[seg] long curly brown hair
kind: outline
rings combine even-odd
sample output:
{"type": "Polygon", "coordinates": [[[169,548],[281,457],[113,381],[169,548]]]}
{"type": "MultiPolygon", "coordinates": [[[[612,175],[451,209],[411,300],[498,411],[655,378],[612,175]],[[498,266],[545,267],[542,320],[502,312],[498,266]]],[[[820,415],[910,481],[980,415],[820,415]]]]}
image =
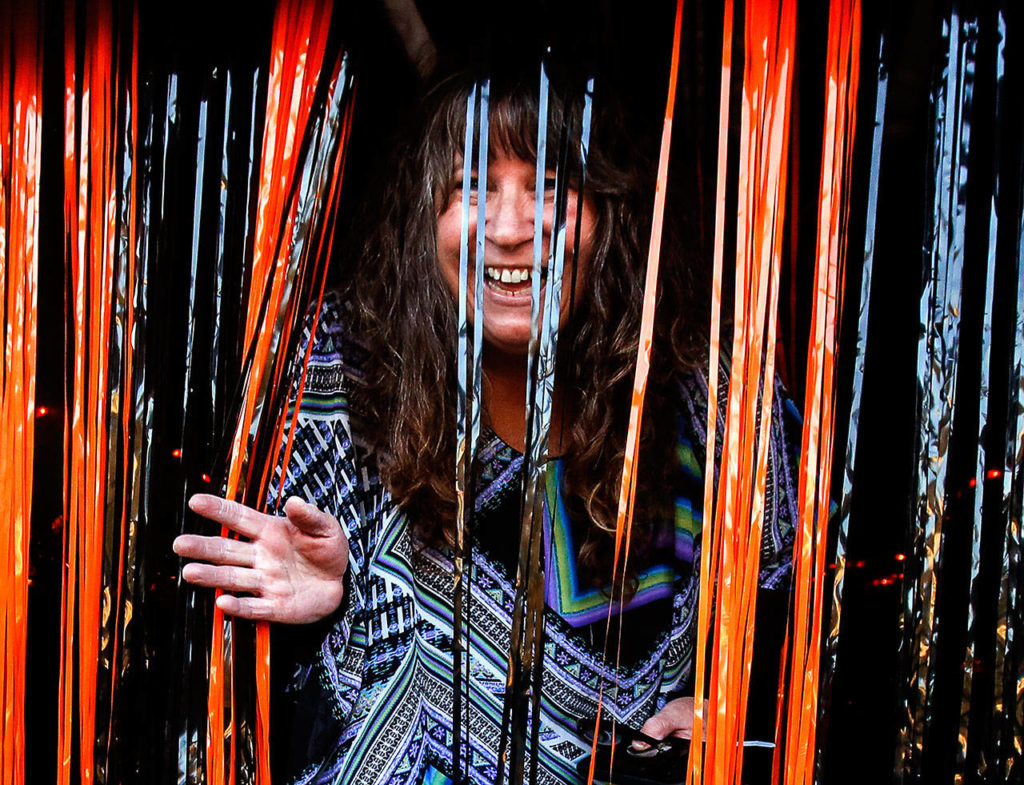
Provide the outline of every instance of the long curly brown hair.
{"type": "MultiPolygon", "coordinates": [[[[425,97],[418,132],[399,147],[378,215],[374,218],[349,295],[356,308],[357,330],[370,349],[365,381],[352,392],[352,407],[366,438],[373,446],[382,480],[408,515],[415,537],[438,547],[453,542],[455,509],[456,304],[438,269],[435,235],[438,215],[448,202],[452,169],[463,153],[466,101],[474,80],[467,74],[445,79],[425,97]]],[[[598,219],[586,290],[561,335],[556,383],[562,387],[572,428],[564,458],[564,495],[573,519],[585,522],[586,534],[577,560],[582,574],[596,583],[608,574],[638,342],[653,191],[650,167],[639,161],[613,103],[598,95],[584,187],[598,219]]],[[[706,298],[701,254],[680,249],[676,222],[669,221],[663,246],[651,375],[647,390],[633,540],[640,556],[630,573],[643,566],[644,522],[672,503],[664,485],[676,445],[677,374],[699,363],[704,342],[706,298]]],[[[538,107],[536,80],[511,77],[492,80],[489,117],[491,150],[535,162],[538,107]]],[[[570,128],[579,133],[582,100],[568,100],[553,81],[549,105],[549,141],[570,128]]],[[[552,169],[558,145],[549,143],[552,169]]]]}

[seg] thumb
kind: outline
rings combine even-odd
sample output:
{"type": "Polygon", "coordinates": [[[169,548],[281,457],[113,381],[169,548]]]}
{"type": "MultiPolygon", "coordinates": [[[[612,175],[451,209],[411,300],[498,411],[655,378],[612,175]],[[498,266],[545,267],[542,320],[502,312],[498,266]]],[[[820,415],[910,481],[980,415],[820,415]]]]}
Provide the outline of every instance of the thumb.
{"type": "Polygon", "coordinates": [[[646,721],[642,727],[641,732],[655,739],[664,739],[678,729],[678,723],[664,712],[660,712],[646,721]]]}
{"type": "Polygon", "coordinates": [[[285,503],[284,510],[289,522],[306,534],[316,537],[329,537],[340,533],[340,525],[334,517],[296,496],[292,496],[285,503]]]}

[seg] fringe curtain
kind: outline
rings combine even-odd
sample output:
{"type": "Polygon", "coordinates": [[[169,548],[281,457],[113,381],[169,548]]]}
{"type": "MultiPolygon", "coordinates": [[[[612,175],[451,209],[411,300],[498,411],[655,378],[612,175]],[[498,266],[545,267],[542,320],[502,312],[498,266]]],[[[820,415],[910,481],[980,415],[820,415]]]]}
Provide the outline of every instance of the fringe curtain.
{"type": "MultiPolygon", "coordinates": [[[[202,77],[147,62],[145,9],[119,0],[64,3],[62,200],[66,315],[62,514],[63,553],[56,751],[57,782],[269,782],[269,640],[267,628],[226,621],[207,596],[181,584],[168,544],[177,532],[205,528],[185,510],[189,494],[206,489],[264,508],[277,503],[268,468],[287,457],[294,414],[285,407],[287,381],[302,372],[295,327],[323,290],[352,118],[353,78],[326,1],[282,0],[266,23],[268,57],[209,69],[202,77]],[[151,727],[133,721],[145,709],[163,718],[151,727]]],[[[730,378],[722,423],[709,413],[709,444],[724,444],[717,488],[712,449],[707,464],[695,687],[694,732],[707,743],[691,745],[688,782],[740,782],[766,474],[766,434],[774,387],[780,272],[789,220],[790,259],[813,258],[798,526],[788,640],[780,669],[775,778],[791,784],[831,778],[825,747],[832,689],[844,667],[841,642],[848,541],[855,544],[859,415],[867,375],[868,329],[883,163],[891,31],[863,42],[858,0],[829,2],[817,217],[810,254],[796,229],[795,101],[797,2],[744,2],[740,15],[724,0],[709,367],[730,378]],[[849,242],[858,247],[864,225],[860,281],[843,480],[833,516],[830,475],[840,394],[837,352],[849,242]],[[873,79],[875,134],[856,128],[861,57],[873,79]],[[733,296],[731,348],[720,347],[723,300],[733,296]],[[829,520],[838,532],[833,579],[829,579],[829,520]],[[831,619],[825,621],[824,596],[832,585],[831,619]]],[[[1007,2],[945,2],[930,97],[931,132],[919,307],[914,495],[901,571],[886,580],[903,588],[897,777],[909,781],[947,772],[955,780],[1016,776],[1022,747],[1019,582],[1024,446],[1024,236],[1020,124],[1012,118],[1007,90],[1021,81],[1007,48],[1015,18],[1007,2]],[[963,519],[970,545],[962,572],[946,543],[963,519]],[[940,698],[951,689],[958,699],[952,724],[940,698]],[[967,483],[953,470],[959,455],[973,468],[967,483]],[[969,596],[962,616],[942,597],[969,596]],[[964,262],[968,255],[985,263],[976,280],[964,262]],[[990,127],[986,150],[972,138],[990,127]]],[[[0,572],[4,613],[2,783],[25,781],[25,677],[35,419],[48,413],[35,403],[42,117],[42,21],[38,5],[17,1],[0,9],[0,250],[4,355],[0,408],[0,490],[7,537],[0,572]]],[[[644,341],[649,339],[655,304],[662,210],[672,210],[667,176],[683,13],[678,4],[644,308],[644,341]]],[[[622,483],[615,570],[625,572],[647,357],[642,340],[622,483]]],[[[537,570],[523,587],[518,669],[533,671],[542,640],[537,570]]],[[[508,723],[513,771],[525,770],[525,714],[508,723]]],[[[551,329],[537,326],[541,357],[555,353],[551,329]]],[[[526,537],[523,564],[534,563],[537,537],[526,537]]],[[[463,442],[478,428],[469,405],[463,442]]],[[[479,117],[486,119],[486,83],[481,83],[479,117]]],[[[718,412],[717,385],[711,383],[709,412],[718,412]]],[[[790,334],[788,371],[797,365],[790,334]]]]}

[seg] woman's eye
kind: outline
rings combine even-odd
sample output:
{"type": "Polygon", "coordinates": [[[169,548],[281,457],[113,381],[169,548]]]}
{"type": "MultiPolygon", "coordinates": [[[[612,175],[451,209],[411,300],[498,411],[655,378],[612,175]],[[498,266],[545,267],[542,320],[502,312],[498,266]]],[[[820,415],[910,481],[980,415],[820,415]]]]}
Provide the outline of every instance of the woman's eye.
{"type": "MultiPolygon", "coordinates": [[[[454,191],[463,189],[464,183],[464,178],[460,175],[452,180],[451,185],[451,190],[454,191]]],[[[478,189],[478,177],[474,175],[470,177],[469,183],[469,187],[472,192],[478,189]]]]}
{"type": "Polygon", "coordinates": [[[550,191],[555,190],[557,182],[556,178],[553,176],[546,176],[544,183],[545,190],[550,191]]]}

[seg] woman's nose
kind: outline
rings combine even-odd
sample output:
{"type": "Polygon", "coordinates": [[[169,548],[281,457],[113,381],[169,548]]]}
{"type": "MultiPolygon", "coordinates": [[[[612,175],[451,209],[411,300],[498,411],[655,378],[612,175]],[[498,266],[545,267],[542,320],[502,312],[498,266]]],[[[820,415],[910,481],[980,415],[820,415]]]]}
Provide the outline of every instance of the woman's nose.
{"type": "Polygon", "coordinates": [[[490,242],[503,248],[514,248],[525,243],[532,243],[534,232],[534,205],[533,194],[520,189],[513,191],[509,189],[501,189],[487,194],[486,205],[485,237],[490,242]]]}

